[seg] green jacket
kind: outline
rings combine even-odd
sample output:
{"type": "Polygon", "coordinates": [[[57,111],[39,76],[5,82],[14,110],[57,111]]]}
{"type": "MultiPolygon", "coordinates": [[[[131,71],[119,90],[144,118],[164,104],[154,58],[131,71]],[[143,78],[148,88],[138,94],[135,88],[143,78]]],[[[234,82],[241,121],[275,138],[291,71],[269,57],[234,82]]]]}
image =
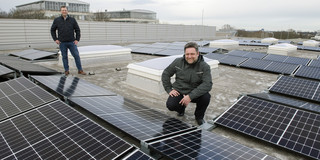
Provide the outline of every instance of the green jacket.
{"type": "Polygon", "coordinates": [[[184,95],[188,95],[192,99],[191,100],[195,99],[208,92],[212,89],[212,80],[210,67],[204,60],[203,56],[199,54],[198,61],[192,64],[187,64],[189,63],[185,60],[185,56],[176,59],[163,71],[162,76],[162,83],[166,92],[168,93],[173,89],[177,90],[179,92],[184,95]],[[175,81],[172,85],[171,81],[171,77],[175,74],[176,74],[175,81]]]}

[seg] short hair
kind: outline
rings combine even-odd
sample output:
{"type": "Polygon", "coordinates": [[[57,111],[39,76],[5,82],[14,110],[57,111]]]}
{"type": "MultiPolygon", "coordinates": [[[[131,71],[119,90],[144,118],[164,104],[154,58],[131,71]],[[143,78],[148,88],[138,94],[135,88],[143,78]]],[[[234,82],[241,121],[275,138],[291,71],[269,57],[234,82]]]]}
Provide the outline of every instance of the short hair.
{"type": "Polygon", "coordinates": [[[188,42],[184,47],[184,52],[185,52],[187,48],[195,48],[196,52],[198,52],[198,44],[194,42],[188,42]]]}
{"type": "Polygon", "coordinates": [[[69,9],[66,7],[68,6],[62,6],[61,5],[60,10],[63,8],[69,9]]]}

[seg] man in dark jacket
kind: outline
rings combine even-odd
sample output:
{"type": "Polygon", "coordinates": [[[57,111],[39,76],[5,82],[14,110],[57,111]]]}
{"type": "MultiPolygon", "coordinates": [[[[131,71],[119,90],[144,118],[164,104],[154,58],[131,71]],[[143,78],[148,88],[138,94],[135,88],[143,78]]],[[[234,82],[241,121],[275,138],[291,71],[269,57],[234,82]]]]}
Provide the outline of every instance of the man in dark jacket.
{"type": "Polygon", "coordinates": [[[190,102],[196,103],[196,107],[194,115],[197,122],[200,125],[204,123],[204,119],[205,112],[209,104],[211,95],[210,96],[209,92],[212,88],[212,80],[210,67],[204,60],[203,56],[199,54],[198,47],[197,43],[190,42],[185,45],[184,50],[185,54],[181,57],[174,60],[164,71],[162,75],[162,82],[165,90],[169,95],[166,103],[167,107],[171,111],[177,111],[179,116],[184,116],[185,109],[190,102]],[[175,82],[172,84],[170,80],[175,73],[175,82]]]}
{"type": "Polygon", "coordinates": [[[68,54],[68,48],[75,60],[76,65],[78,70],[78,74],[86,75],[82,68],[78,48],[77,50],[77,45],[80,40],[80,29],[76,20],[68,15],[68,11],[66,6],[61,6],[60,11],[61,9],[61,16],[54,19],[53,23],[51,27],[51,34],[54,41],[59,45],[62,56],[63,63],[65,71],[65,75],[69,75],[68,54]],[[56,31],[57,29],[58,31],[58,36],[57,38],[56,31]],[[76,33],[76,36],[74,36],[74,33],[76,33]]]}

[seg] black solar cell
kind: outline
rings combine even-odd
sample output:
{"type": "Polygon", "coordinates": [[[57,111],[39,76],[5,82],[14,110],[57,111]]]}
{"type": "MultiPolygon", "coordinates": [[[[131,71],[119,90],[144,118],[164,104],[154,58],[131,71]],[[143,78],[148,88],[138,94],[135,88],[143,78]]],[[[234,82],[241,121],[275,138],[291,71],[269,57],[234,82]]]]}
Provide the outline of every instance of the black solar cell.
{"type": "Polygon", "coordinates": [[[216,123],[243,133],[283,147],[313,158],[320,159],[320,147],[319,131],[320,123],[319,121],[320,115],[296,109],[266,101],[250,97],[243,96],[225,112],[220,117],[216,119],[216,123]]]}
{"type": "Polygon", "coordinates": [[[309,65],[309,66],[316,67],[320,68],[320,60],[312,60],[309,65]]]}
{"type": "Polygon", "coordinates": [[[122,159],[127,160],[153,160],[153,158],[148,155],[147,155],[141,151],[139,150],[136,151],[124,158],[122,159]]]}
{"type": "Polygon", "coordinates": [[[289,75],[293,73],[299,66],[300,65],[294,64],[285,63],[279,62],[272,62],[271,64],[267,66],[264,70],[267,71],[277,73],[283,74],[287,74],[289,75]]]}
{"type": "Polygon", "coordinates": [[[14,71],[4,66],[0,65],[0,76],[3,76],[8,74],[15,73],[14,71]]]}
{"type": "Polygon", "coordinates": [[[210,59],[219,60],[227,56],[226,54],[211,53],[207,54],[203,56],[206,57],[210,59]]]}
{"type": "Polygon", "coordinates": [[[218,60],[221,64],[224,64],[237,66],[243,62],[247,60],[248,60],[248,58],[235,56],[229,55],[226,56],[218,60]]]}
{"type": "Polygon", "coordinates": [[[244,62],[245,63],[240,64],[240,67],[248,68],[252,69],[261,70],[265,70],[265,68],[269,66],[270,64],[271,66],[272,61],[263,60],[257,59],[250,59],[244,62]]]}

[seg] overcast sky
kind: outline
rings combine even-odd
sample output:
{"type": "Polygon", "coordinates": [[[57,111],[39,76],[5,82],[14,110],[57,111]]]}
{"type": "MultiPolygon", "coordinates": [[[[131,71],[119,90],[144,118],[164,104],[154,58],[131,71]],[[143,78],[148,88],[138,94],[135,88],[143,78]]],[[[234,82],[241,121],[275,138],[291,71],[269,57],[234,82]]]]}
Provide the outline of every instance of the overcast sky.
{"type": "MultiPolygon", "coordinates": [[[[102,11],[106,10],[111,11],[119,10],[144,9],[153,11],[157,13],[157,17],[161,23],[176,24],[198,25],[205,24],[203,25],[216,26],[219,30],[224,24],[228,24],[237,29],[256,30],[262,29],[276,31],[292,29],[299,31],[315,31],[320,30],[320,10],[319,8],[320,0],[315,0],[293,1],[291,0],[81,0],[90,3],[90,11],[102,11]]],[[[31,2],[37,1],[39,0],[0,0],[0,9],[7,12],[15,6],[31,2]]]]}

